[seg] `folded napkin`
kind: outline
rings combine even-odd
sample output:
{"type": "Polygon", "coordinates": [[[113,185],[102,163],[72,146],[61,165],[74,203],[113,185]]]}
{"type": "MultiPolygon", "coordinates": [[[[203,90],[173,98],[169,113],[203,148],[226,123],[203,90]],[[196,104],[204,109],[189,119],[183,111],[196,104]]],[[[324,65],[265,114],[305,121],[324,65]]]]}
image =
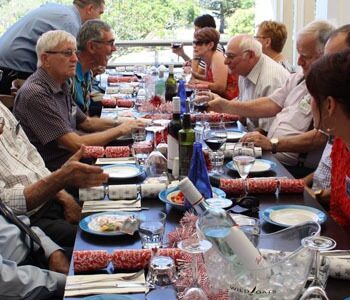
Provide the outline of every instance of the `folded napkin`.
{"type": "Polygon", "coordinates": [[[126,185],[109,185],[108,190],[108,197],[110,200],[127,199],[136,199],[138,194],[138,185],[134,184],[130,184],[126,185]]]}
{"type": "MultiPolygon", "coordinates": [[[[235,143],[226,143],[224,152],[225,158],[227,158],[232,159],[234,147],[235,147],[235,143]]],[[[254,149],[255,157],[258,158],[262,157],[262,148],[260,147],[254,147],[254,149]]]]}
{"type": "Polygon", "coordinates": [[[128,280],[122,278],[127,274],[123,273],[118,274],[109,274],[87,275],[82,275],[68,276],[67,278],[65,290],[65,297],[79,296],[83,295],[100,294],[115,294],[138,293],[143,293],[147,291],[147,288],[144,275],[142,272],[138,277],[134,279],[128,280]]]}
{"type": "Polygon", "coordinates": [[[82,213],[95,212],[104,211],[102,212],[113,211],[140,211],[141,209],[141,200],[139,199],[133,199],[129,200],[120,200],[112,201],[108,200],[102,201],[85,201],[82,209],[82,213]]]}
{"type": "MultiPolygon", "coordinates": [[[[270,178],[250,178],[246,180],[247,189],[248,193],[273,193],[277,192],[284,193],[302,193],[304,190],[304,179],[292,179],[284,178],[272,177],[270,178]]],[[[240,194],[244,193],[244,186],[245,182],[241,179],[230,179],[220,178],[220,188],[229,194],[240,194]]]]}
{"type": "Polygon", "coordinates": [[[346,280],[350,280],[350,256],[345,256],[343,257],[328,257],[329,261],[329,276],[335,278],[343,279],[346,280]]]}
{"type": "Polygon", "coordinates": [[[79,191],[79,199],[80,201],[99,200],[103,200],[105,197],[105,188],[102,186],[97,186],[99,187],[84,188],[80,188],[79,191]]]}

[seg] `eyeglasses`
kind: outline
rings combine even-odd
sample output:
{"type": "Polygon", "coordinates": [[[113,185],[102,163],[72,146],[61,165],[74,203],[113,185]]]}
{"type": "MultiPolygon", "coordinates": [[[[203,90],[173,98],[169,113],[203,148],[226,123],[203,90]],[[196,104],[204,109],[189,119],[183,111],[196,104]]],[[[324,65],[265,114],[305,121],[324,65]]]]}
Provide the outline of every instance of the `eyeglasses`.
{"type": "Polygon", "coordinates": [[[211,42],[207,40],[193,40],[192,43],[193,45],[200,46],[204,44],[207,44],[211,42]]]}
{"type": "Polygon", "coordinates": [[[244,54],[244,53],[249,51],[250,50],[246,50],[242,51],[243,52],[237,54],[231,53],[227,53],[227,52],[223,54],[225,58],[229,60],[233,60],[238,57],[244,54]]]}
{"type": "Polygon", "coordinates": [[[45,51],[45,53],[50,54],[60,54],[66,57],[70,57],[77,54],[77,50],[64,50],[62,51],[45,51]]]}
{"type": "Polygon", "coordinates": [[[269,37],[261,36],[258,35],[253,37],[256,39],[265,39],[269,37]]]}
{"type": "Polygon", "coordinates": [[[93,42],[99,43],[100,44],[104,44],[108,46],[112,46],[111,47],[115,46],[115,40],[113,39],[108,41],[93,40],[93,42]]]}

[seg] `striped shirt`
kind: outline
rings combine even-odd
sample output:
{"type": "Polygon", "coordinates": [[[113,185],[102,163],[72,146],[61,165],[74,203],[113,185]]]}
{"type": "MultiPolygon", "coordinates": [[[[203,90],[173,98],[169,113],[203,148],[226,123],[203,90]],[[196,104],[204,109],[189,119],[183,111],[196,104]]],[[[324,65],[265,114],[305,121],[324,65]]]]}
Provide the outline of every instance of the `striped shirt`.
{"type": "Polygon", "coordinates": [[[71,96],[68,84],[64,84],[60,86],[48,75],[44,69],[38,67],[38,70],[29,77],[17,94],[13,111],[15,116],[19,120],[31,143],[36,147],[43,158],[47,167],[52,171],[57,169],[62,166],[71,155],[70,151],[59,144],[57,139],[65,134],[76,131],[77,125],[83,122],[87,117],[74,102],[71,96]]]}
{"type": "MultiPolygon", "coordinates": [[[[239,95],[238,99],[241,101],[245,101],[262,97],[265,97],[271,94],[278,88],[282,86],[290,75],[288,71],[279,64],[264,54],[262,54],[259,60],[249,73],[247,76],[239,76],[239,95]]],[[[255,119],[251,118],[247,120],[247,125],[249,130],[253,130],[258,127],[268,132],[271,124],[274,118],[263,118],[255,119]]]]}
{"type": "Polygon", "coordinates": [[[16,126],[18,122],[7,108],[0,102],[0,116],[4,117],[5,121],[5,125],[3,133],[0,136],[0,197],[4,203],[11,207],[16,214],[24,214],[31,215],[41,207],[39,207],[27,213],[26,201],[23,192],[25,187],[49,175],[50,171],[45,166],[43,159],[33,145],[29,141],[24,131],[21,128],[16,135],[16,126]]]}

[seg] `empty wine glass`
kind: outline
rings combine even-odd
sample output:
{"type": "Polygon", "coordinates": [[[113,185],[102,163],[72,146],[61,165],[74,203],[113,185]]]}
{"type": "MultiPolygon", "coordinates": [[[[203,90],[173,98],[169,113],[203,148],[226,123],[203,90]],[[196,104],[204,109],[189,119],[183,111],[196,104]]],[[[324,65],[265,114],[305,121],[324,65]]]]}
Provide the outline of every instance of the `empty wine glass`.
{"type": "Polygon", "coordinates": [[[161,132],[164,130],[164,126],[156,125],[153,125],[146,127],[146,130],[153,132],[153,139],[154,145],[153,150],[148,157],[145,163],[145,170],[148,177],[161,177],[165,175],[166,175],[167,169],[167,160],[164,156],[157,148],[156,136],[157,132],[161,132]]]}
{"type": "Polygon", "coordinates": [[[204,140],[206,144],[211,150],[212,152],[209,153],[209,155],[213,168],[210,173],[215,174],[219,174],[223,173],[224,153],[221,149],[226,142],[227,138],[227,134],[224,123],[220,122],[221,123],[216,123],[208,124],[206,130],[203,134],[204,134],[204,140]]]}
{"type": "Polygon", "coordinates": [[[248,142],[239,142],[235,144],[233,152],[233,163],[235,168],[239,174],[242,179],[244,180],[245,184],[244,183],[245,195],[247,195],[248,194],[246,182],[246,179],[249,174],[250,171],[254,164],[255,160],[255,156],[254,143],[248,142]]]}
{"type": "Polygon", "coordinates": [[[212,245],[209,241],[205,240],[199,240],[197,236],[179,242],[178,247],[184,251],[188,253],[193,255],[192,264],[192,274],[193,282],[192,286],[185,290],[183,297],[180,299],[187,300],[207,300],[208,298],[203,289],[199,286],[198,279],[198,255],[201,254],[201,255],[210,249],[212,245]]]}
{"type": "Polygon", "coordinates": [[[329,299],[326,293],[323,288],[315,286],[314,286],[307,288],[299,300],[329,300],[329,299]]]}
{"type": "Polygon", "coordinates": [[[324,283],[321,279],[320,274],[320,251],[325,251],[330,250],[336,247],[336,241],[328,237],[322,236],[317,236],[313,236],[307,237],[302,240],[302,245],[311,249],[315,251],[315,259],[314,268],[315,272],[313,280],[309,286],[310,287],[314,287],[325,288],[324,283]]]}

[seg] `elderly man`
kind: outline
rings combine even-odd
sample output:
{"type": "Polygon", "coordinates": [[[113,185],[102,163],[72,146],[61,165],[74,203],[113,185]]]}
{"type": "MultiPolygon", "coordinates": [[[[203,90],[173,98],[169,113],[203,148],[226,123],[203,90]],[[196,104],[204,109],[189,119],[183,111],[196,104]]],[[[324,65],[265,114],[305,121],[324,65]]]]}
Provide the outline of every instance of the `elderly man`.
{"type": "Polygon", "coordinates": [[[38,70],[29,77],[17,94],[13,110],[14,114],[21,123],[31,143],[36,147],[43,158],[47,167],[52,171],[62,166],[69,157],[83,145],[98,145],[103,146],[121,136],[130,134],[133,129],[145,127],[141,120],[133,120],[119,125],[113,120],[88,117],[77,107],[72,99],[67,81],[70,77],[74,76],[77,62],[75,37],[65,31],[57,30],[47,32],[40,37],[37,44],[38,70]]]}
{"type": "Polygon", "coordinates": [[[12,114],[4,105],[0,103],[0,181],[0,199],[13,210],[15,214],[21,215],[25,214],[31,218],[31,223],[39,227],[61,246],[71,247],[74,242],[76,231],[76,225],[80,218],[80,207],[72,196],[63,190],[66,187],[82,187],[97,186],[107,181],[108,177],[101,168],[80,163],[79,160],[82,156],[83,149],[79,150],[62,168],[52,173],[46,169],[44,162],[34,146],[30,144],[29,140],[12,114]]]}
{"type": "MultiPolygon", "coordinates": [[[[269,95],[284,84],[289,76],[289,72],[280,65],[262,53],[262,47],[260,43],[251,36],[247,35],[237,35],[230,40],[227,49],[228,53],[243,53],[239,61],[231,61],[229,67],[232,73],[237,73],[239,76],[239,94],[238,99],[244,101],[269,95]]],[[[259,119],[248,119],[247,122],[248,129],[251,130],[258,128],[265,132],[269,131],[269,127],[273,120],[273,118],[261,118],[259,119]]]]}
{"type": "Polygon", "coordinates": [[[116,49],[114,42],[114,36],[111,27],[106,23],[100,20],[90,20],[84,23],[77,37],[78,59],[76,73],[72,81],[71,87],[72,97],[84,113],[88,113],[91,99],[90,98],[92,83],[92,69],[97,66],[104,68],[107,66],[108,60],[111,55],[116,49]]]}
{"type": "Polygon", "coordinates": [[[38,8],[31,11],[26,15],[22,17],[4,33],[0,39],[0,68],[3,72],[3,77],[0,83],[0,92],[4,94],[10,94],[10,90],[12,81],[17,78],[24,79],[28,78],[36,69],[37,58],[35,50],[35,46],[38,39],[42,34],[50,30],[60,29],[69,32],[76,37],[81,26],[86,20],[99,18],[104,11],[104,0],[74,0],[72,6],[51,3],[43,5],[38,8]]]}
{"type": "MultiPolygon", "coordinates": [[[[258,133],[248,139],[253,142],[258,140],[262,143],[270,143],[272,152],[275,153],[279,137],[295,135],[308,131],[312,125],[312,117],[310,103],[311,98],[306,88],[304,79],[308,72],[311,64],[323,54],[325,44],[329,36],[334,29],[332,25],[324,21],[314,21],[306,26],[298,35],[297,44],[297,49],[299,54],[298,61],[298,65],[302,68],[303,72],[296,73],[290,76],[283,87],[277,89],[274,93],[269,96],[260,98],[254,100],[241,102],[236,101],[230,102],[215,95],[211,95],[209,105],[209,109],[220,112],[226,112],[252,118],[269,117],[276,116],[270,128],[266,137],[258,133]]],[[[303,177],[316,167],[318,160],[313,162],[308,166],[299,164],[299,154],[294,152],[280,152],[275,155],[292,173],[295,177],[303,177]]],[[[244,53],[235,53],[227,51],[227,55],[226,62],[229,66],[239,61],[244,53]]]]}

